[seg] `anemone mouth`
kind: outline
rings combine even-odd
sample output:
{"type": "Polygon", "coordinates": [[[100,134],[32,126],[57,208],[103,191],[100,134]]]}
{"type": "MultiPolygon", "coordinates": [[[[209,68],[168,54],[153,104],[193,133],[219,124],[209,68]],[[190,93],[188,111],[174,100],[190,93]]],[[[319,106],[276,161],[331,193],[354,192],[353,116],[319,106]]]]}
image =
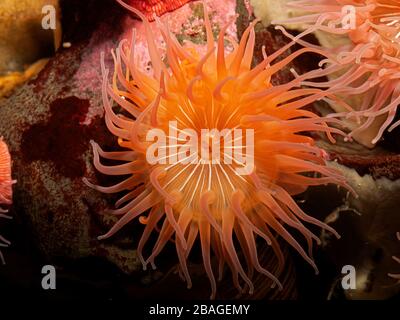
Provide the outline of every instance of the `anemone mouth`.
{"type": "MultiPolygon", "coordinates": [[[[121,2],[124,7],[139,15],[146,27],[148,46],[154,73],[151,77],[138,68],[135,54],[135,30],[130,43],[124,39],[112,54],[114,61],[114,73],[111,84],[102,56],[103,83],[102,88],[106,124],[111,133],[118,137],[119,145],[129,151],[105,152],[93,141],[94,163],[97,170],[108,175],[131,175],[127,179],[112,187],[95,186],[85,179],[86,184],[104,193],[127,192],[117,203],[117,208],[109,212],[122,218],[100,239],[109,238],[132,220],[138,218],[145,226],[137,251],[145,269],[149,264],[155,269],[155,259],[169,241],[174,239],[181,273],[190,288],[192,283],[186,262],[195,242],[199,240],[205,271],[211,283],[211,299],[216,297],[217,286],[211,261],[212,253],[218,262],[218,271],[221,277],[226,264],[231,271],[234,285],[241,292],[244,283],[250,294],[254,291],[252,276],[255,271],[271,279],[279,289],[283,287],[277,277],[259,263],[256,239],[263,239],[273,250],[281,262],[283,258],[275,239],[276,233],[290,245],[318,272],[312,257],[313,242],[321,242],[304,224],[309,224],[328,230],[338,236],[332,228],[303,212],[291,196],[302,192],[310,186],[332,183],[349,189],[344,178],[334,169],[326,167],[323,151],[315,146],[312,138],[302,133],[309,131],[325,132],[333,142],[332,134],[344,134],[327,124],[339,122],[331,118],[322,118],[302,108],[312,102],[332,96],[331,90],[298,88],[308,76],[300,76],[285,84],[274,86],[270,83],[271,76],[309,49],[302,49],[275,63],[275,59],[293,45],[294,41],[262,61],[258,66],[251,68],[255,39],[254,22],[246,29],[239,43],[234,43],[234,51],[226,54],[224,44],[224,35],[228,25],[221,29],[217,42],[214,41],[211,24],[204,4],[204,21],[207,37],[207,53],[202,57],[181,46],[167,26],[156,17],[156,21],[165,42],[168,67],[162,61],[148,22],[139,11],[121,2]],[[180,158],[172,164],[144,161],[153,145],[146,138],[154,132],[166,133],[172,121],[176,135],[169,131],[165,136],[172,139],[167,148],[174,148],[180,139],[178,134],[187,128],[196,134],[205,129],[252,130],[253,141],[245,146],[253,148],[254,167],[244,176],[234,170],[244,166],[242,162],[209,162],[185,163],[180,158]],[[147,260],[143,256],[144,247],[155,230],[160,230],[151,253],[147,260]],[[305,251],[290,231],[297,230],[305,239],[309,250],[305,251]],[[122,161],[118,166],[106,166],[101,163],[101,158],[122,161]],[[123,116],[115,113],[115,103],[125,111],[123,116]],[[237,254],[239,246],[243,253],[242,259],[237,254]]],[[[158,161],[166,157],[157,148],[158,161]]],[[[178,156],[178,151],[173,149],[172,156],[178,156]]]]}

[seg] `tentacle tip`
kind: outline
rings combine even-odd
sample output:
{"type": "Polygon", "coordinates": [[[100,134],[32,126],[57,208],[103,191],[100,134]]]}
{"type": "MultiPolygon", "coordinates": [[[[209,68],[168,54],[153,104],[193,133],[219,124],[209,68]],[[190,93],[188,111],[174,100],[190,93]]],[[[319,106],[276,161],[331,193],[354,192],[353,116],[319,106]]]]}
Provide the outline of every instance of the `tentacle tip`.
{"type": "Polygon", "coordinates": [[[92,139],[88,142],[91,144],[92,148],[95,148],[97,145],[97,143],[93,140],[92,139]]]}
{"type": "Polygon", "coordinates": [[[277,289],[280,291],[284,290],[283,289],[283,285],[279,282],[281,281],[275,280],[274,279],[275,283],[274,281],[273,284],[272,283],[271,287],[273,290],[275,287],[279,287],[277,289]]]}

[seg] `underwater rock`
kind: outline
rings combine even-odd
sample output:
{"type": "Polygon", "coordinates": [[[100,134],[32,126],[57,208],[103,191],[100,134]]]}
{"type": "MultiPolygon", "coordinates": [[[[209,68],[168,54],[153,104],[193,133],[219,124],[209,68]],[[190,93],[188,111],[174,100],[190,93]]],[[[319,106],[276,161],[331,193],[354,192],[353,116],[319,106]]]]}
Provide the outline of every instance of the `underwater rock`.
{"type": "Polygon", "coordinates": [[[381,146],[371,150],[355,143],[350,144],[339,141],[336,145],[331,145],[321,140],[318,144],[327,150],[331,159],[330,165],[340,170],[345,176],[349,184],[359,194],[357,198],[332,186],[325,188],[316,188],[308,190],[305,195],[304,207],[316,217],[323,219],[334,228],[341,236],[341,240],[334,239],[324,233],[322,234],[324,255],[336,274],[332,282],[328,299],[339,299],[343,296],[347,299],[386,299],[394,297],[400,293],[400,287],[395,280],[389,277],[389,273],[395,274],[400,271],[400,267],[392,257],[400,255],[400,247],[395,234],[400,230],[400,219],[398,219],[398,209],[400,205],[400,176],[399,172],[400,156],[396,153],[388,151],[381,146]],[[341,285],[342,268],[347,265],[354,266],[356,273],[356,289],[344,290],[341,285]]]}
{"type": "MultiPolygon", "coordinates": [[[[343,237],[338,241],[327,241],[326,254],[337,267],[339,283],[332,288],[334,295],[341,291],[349,299],[388,299],[400,293],[400,287],[395,280],[389,277],[388,273],[395,273],[400,271],[400,267],[392,257],[400,255],[400,247],[395,234],[400,230],[400,221],[398,217],[398,209],[400,205],[400,180],[393,181],[385,177],[375,178],[369,174],[360,175],[357,171],[336,163],[331,163],[344,173],[350,184],[358,194],[359,198],[343,195],[345,201],[330,212],[325,222],[330,223],[343,237]],[[343,290],[340,284],[341,270],[344,265],[354,266],[356,273],[356,289],[343,290]]],[[[307,202],[311,203],[316,197],[321,198],[321,193],[308,197],[307,202]]],[[[330,191],[335,194],[335,189],[330,191]]]]}
{"type": "MultiPolygon", "coordinates": [[[[95,137],[106,142],[108,138],[104,133],[103,120],[91,114],[101,115],[101,102],[95,86],[97,65],[94,60],[88,62],[100,41],[100,33],[112,40],[113,33],[118,32],[118,27],[111,30],[105,23],[96,34],[81,22],[80,34],[86,32],[89,38],[75,42],[69,49],[60,49],[39,74],[38,76],[17,90],[10,98],[0,100],[0,130],[9,144],[10,151],[13,156],[16,179],[20,182],[15,190],[15,214],[17,221],[27,229],[42,253],[49,257],[66,255],[73,258],[86,256],[98,250],[98,246],[91,243],[96,231],[95,223],[91,218],[92,213],[103,210],[107,205],[105,199],[97,199],[88,193],[81,181],[82,176],[87,174],[88,156],[88,140],[95,137]],[[84,66],[85,60],[94,69],[93,74],[88,74],[93,80],[88,84],[85,78],[77,79],[76,76],[84,66]]],[[[91,16],[85,14],[85,19],[98,19],[91,16]]],[[[73,32],[65,37],[73,39],[73,32]]],[[[70,14],[66,8],[65,16],[70,14]]]]}
{"type": "Polygon", "coordinates": [[[8,72],[23,71],[27,65],[29,65],[42,58],[51,56],[55,49],[60,45],[61,29],[59,15],[56,20],[56,30],[42,28],[42,20],[44,16],[41,9],[46,5],[50,5],[58,10],[58,0],[2,0],[0,6],[0,15],[1,19],[0,32],[0,75],[4,75],[8,72]]]}

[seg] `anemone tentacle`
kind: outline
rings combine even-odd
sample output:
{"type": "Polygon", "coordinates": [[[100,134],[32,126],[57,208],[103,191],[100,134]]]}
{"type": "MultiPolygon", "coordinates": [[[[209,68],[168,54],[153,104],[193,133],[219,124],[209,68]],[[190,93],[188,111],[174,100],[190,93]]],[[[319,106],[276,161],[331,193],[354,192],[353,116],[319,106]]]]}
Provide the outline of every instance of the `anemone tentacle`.
{"type": "MultiPolygon", "coordinates": [[[[325,76],[330,74],[331,80],[324,83],[304,81],[303,85],[325,88],[335,87],[342,97],[362,97],[363,103],[354,102],[354,110],[342,112],[338,111],[336,115],[352,121],[349,137],[354,137],[368,146],[373,146],[380,140],[386,130],[391,131],[400,125],[400,121],[394,122],[398,106],[400,102],[400,2],[396,0],[302,0],[291,2],[287,5],[305,12],[296,17],[279,21],[273,21],[274,24],[283,24],[289,26],[294,23],[304,25],[307,31],[322,31],[329,34],[345,36],[349,43],[328,49],[307,42],[302,39],[296,39],[281,27],[277,26],[286,36],[302,45],[319,53],[323,49],[327,58],[320,62],[327,67],[314,71],[314,75],[325,76]],[[366,142],[362,136],[368,129],[372,130],[373,137],[366,142]]],[[[334,109],[338,109],[333,102],[334,109]]]]}

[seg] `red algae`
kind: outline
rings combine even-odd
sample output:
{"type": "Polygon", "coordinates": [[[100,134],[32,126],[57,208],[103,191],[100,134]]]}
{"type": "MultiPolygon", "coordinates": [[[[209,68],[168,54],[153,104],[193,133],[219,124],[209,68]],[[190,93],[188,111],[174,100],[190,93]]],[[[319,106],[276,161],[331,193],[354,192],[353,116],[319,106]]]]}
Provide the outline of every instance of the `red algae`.
{"type": "Polygon", "coordinates": [[[54,100],[50,106],[50,118],[46,121],[35,124],[25,131],[22,138],[21,150],[25,161],[35,161],[39,160],[52,162],[59,173],[65,177],[74,178],[81,177],[85,172],[85,164],[82,157],[87,148],[87,126],[81,124],[85,119],[90,105],[88,101],[73,96],[54,100]]]}

